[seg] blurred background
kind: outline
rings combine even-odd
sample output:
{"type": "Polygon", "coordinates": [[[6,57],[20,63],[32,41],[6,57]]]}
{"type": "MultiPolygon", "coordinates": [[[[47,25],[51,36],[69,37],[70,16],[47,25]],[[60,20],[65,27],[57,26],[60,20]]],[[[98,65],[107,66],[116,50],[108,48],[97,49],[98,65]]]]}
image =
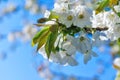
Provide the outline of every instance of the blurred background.
{"type": "Polygon", "coordinates": [[[100,56],[96,58],[92,58],[92,60],[90,60],[88,64],[84,64],[83,61],[83,56],[79,54],[76,57],[79,62],[79,66],[64,66],[54,63],[50,63],[41,56],[40,54],[36,53],[36,47],[31,47],[31,40],[33,36],[33,35],[40,29],[32,24],[36,24],[37,19],[41,18],[46,10],[50,10],[53,8],[54,4],[54,0],[0,0],[0,80],[114,80],[116,75],[116,71],[113,67],[112,64],[113,58],[110,53],[110,49],[109,46],[103,46],[98,49],[95,49],[96,53],[100,56]]]}

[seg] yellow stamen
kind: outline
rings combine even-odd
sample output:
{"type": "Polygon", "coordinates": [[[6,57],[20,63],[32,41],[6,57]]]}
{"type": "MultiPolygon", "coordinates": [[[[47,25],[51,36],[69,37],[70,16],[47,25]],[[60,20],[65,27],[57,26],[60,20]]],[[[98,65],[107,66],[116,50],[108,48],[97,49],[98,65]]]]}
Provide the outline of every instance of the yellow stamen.
{"type": "Polygon", "coordinates": [[[83,19],[84,17],[83,13],[82,15],[81,13],[78,17],[80,18],[78,19],[83,19]]]}
{"type": "Polygon", "coordinates": [[[73,18],[72,14],[71,16],[70,14],[67,18],[67,20],[71,21],[73,18]]]}

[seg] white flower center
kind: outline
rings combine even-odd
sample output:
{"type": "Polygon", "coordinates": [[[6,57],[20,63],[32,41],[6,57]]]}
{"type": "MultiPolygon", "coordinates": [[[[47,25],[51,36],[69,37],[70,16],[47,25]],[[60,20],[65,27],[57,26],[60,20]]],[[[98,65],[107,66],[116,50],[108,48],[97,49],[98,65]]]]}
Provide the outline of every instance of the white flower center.
{"type": "Polygon", "coordinates": [[[79,19],[83,19],[84,17],[84,15],[83,14],[79,14],[78,17],[79,19]]]}
{"type": "Polygon", "coordinates": [[[86,39],[83,37],[84,36],[80,37],[80,41],[84,41],[86,39]]]}
{"type": "Polygon", "coordinates": [[[113,13],[109,15],[109,17],[111,20],[115,18],[115,15],[113,13]]]}
{"type": "Polygon", "coordinates": [[[67,20],[71,21],[73,18],[72,14],[71,16],[70,14],[67,18],[67,20]]]}
{"type": "Polygon", "coordinates": [[[66,11],[66,9],[64,8],[62,8],[62,11],[66,11]]]}

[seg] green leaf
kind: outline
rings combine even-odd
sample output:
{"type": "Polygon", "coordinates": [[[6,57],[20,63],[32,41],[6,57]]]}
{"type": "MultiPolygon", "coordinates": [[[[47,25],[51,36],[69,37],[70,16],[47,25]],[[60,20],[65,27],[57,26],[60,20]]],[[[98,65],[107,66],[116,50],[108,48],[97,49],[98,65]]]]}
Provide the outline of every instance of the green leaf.
{"type": "Polygon", "coordinates": [[[37,48],[37,51],[45,44],[50,33],[50,31],[46,31],[43,35],[40,36],[37,48]]]}
{"type": "Polygon", "coordinates": [[[58,31],[54,31],[56,32],[51,32],[49,36],[48,37],[47,41],[45,45],[45,50],[47,54],[48,59],[49,58],[52,51],[55,52],[55,49],[54,44],[56,40],[58,35],[58,31]]]}
{"type": "Polygon", "coordinates": [[[32,44],[31,42],[32,46],[33,46],[38,43],[40,37],[49,30],[49,27],[45,27],[37,33],[36,34],[33,38],[32,40],[32,44]]]}
{"type": "Polygon", "coordinates": [[[120,47],[120,38],[118,38],[117,43],[120,47]]]}
{"type": "Polygon", "coordinates": [[[52,19],[58,19],[59,17],[55,12],[51,11],[51,13],[49,17],[50,21],[52,19]]]}
{"type": "Polygon", "coordinates": [[[120,18],[120,12],[119,12],[117,14],[120,18]]]}
{"type": "Polygon", "coordinates": [[[105,7],[109,5],[109,0],[103,0],[99,5],[97,9],[96,10],[96,14],[97,14],[104,10],[105,7]]]}
{"type": "Polygon", "coordinates": [[[110,8],[111,7],[118,4],[119,2],[119,0],[110,0],[109,3],[110,8]]]}

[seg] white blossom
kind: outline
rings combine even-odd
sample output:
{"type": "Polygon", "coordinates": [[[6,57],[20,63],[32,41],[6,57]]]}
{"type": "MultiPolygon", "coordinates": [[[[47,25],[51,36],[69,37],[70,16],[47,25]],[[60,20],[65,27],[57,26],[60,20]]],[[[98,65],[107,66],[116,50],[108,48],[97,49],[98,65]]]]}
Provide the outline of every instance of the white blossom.
{"type": "Polygon", "coordinates": [[[50,11],[46,10],[44,14],[44,16],[45,18],[49,18],[50,14],[50,11]]]}
{"type": "Polygon", "coordinates": [[[110,12],[106,12],[105,17],[106,20],[105,20],[109,29],[106,31],[104,31],[106,35],[109,39],[113,41],[118,39],[120,36],[120,30],[119,32],[120,28],[120,24],[118,23],[120,23],[120,19],[117,14],[116,14],[112,11],[108,11],[110,12]]]}
{"type": "Polygon", "coordinates": [[[84,56],[84,62],[85,64],[91,59],[91,55],[92,56],[96,57],[98,55],[96,53],[92,51],[92,44],[90,43],[90,39],[89,39],[85,37],[81,36],[80,39],[80,45],[79,43],[80,46],[78,51],[82,53],[84,56]]]}
{"type": "Polygon", "coordinates": [[[62,3],[60,4],[56,3],[55,2],[54,7],[52,11],[57,12],[55,13],[60,14],[67,11],[68,9],[68,3],[62,3]]]}
{"type": "MultiPolygon", "coordinates": [[[[50,63],[51,62],[55,62],[63,65],[67,65],[68,64],[72,66],[77,65],[77,61],[72,57],[73,56],[67,55],[66,51],[58,51],[60,52],[52,53],[51,54],[49,58],[50,63]]],[[[49,59],[47,57],[46,51],[45,53],[44,45],[43,47],[39,49],[39,54],[41,54],[45,59],[49,59]]]]}
{"type": "MultiPolygon", "coordinates": [[[[63,65],[68,65],[68,64],[72,66],[77,65],[77,62],[74,58],[76,53],[76,49],[74,45],[72,45],[72,44],[67,38],[67,41],[60,41],[62,40],[61,37],[59,37],[56,42],[55,44],[56,48],[57,46],[61,49],[55,53],[52,52],[49,58],[50,63],[51,62],[55,62],[63,65]],[[59,46],[57,42],[59,42],[60,40],[59,46]],[[63,49],[65,50],[60,50],[63,49]]],[[[47,59],[47,54],[46,54],[44,46],[43,47],[39,49],[39,53],[46,59],[47,59]]]]}
{"type": "Polygon", "coordinates": [[[116,11],[116,12],[120,12],[120,2],[119,0],[119,5],[115,5],[114,8],[116,11]]]}
{"type": "Polygon", "coordinates": [[[68,41],[63,43],[63,47],[61,48],[65,49],[66,53],[66,54],[71,55],[75,54],[76,53],[76,49],[75,46],[73,46],[71,42],[68,41]]]}
{"type": "Polygon", "coordinates": [[[61,60],[63,60],[62,64],[66,65],[70,65],[73,66],[78,65],[78,62],[75,60],[77,59],[75,59],[71,56],[66,56],[61,60]]]}
{"type": "MultiPolygon", "coordinates": [[[[92,2],[93,4],[99,0],[92,1],[94,0],[88,2],[87,4],[86,0],[57,0],[54,5],[53,11],[51,12],[46,10],[45,14],[44,15],[45,18],[49,18],[49,17],[52,12],[54,13],[58,16],[57,19],[51,19],[51,21],[46,21],[45,24],[47,25],[51,25],[55,24],[59,25],[59,28],[58,33],[60,33],[57,37],[54,46],[56,50],[56,52],[51,52],[49,59],[50,62],[55,62],[64,65],[69,65],[74,66],[78,64],[76,59],[75,58],[76,52],[83,54],[84,58],[84,63],[86,64],[92,57],[96,57],[98,56],[93,50],[94,47],[100,47],[103,45],[107,44],[108,40],[113,41],[118,39],[119,37],[120,39],[120,18],[112,9],[108,11],[104,11],[104,10],[97,14],[95,12],[93,8],[96,5],[90,6],[92,2]],[[75,35],[78,34],[78,36],[70,36],[69,34],[75,33],[75,35]],[[68,31],[64,31],[64,29],[73,29],[73,30],[68,31]],[[91,36],[89,36],[88,32],[89,32],[93,35],[91,36]],[[75,26],[75,30],[74,29],[73,26],[74,28],[75,26]],[[77,31],[78,30],[80,31],[77,31]]],[[[43,55],[44,58],[47,59],[47,55],[45,51],[45,46],[43,46],[39,51],[40,54],[43,55]]],[[[119,6],[118,5],[113,8],[117,11],[115,12],[120,12],[119,6]]],[[[54,17],[54,14],[53,15],[54,17]]]]}
{"type": "Polygon", "coordinates": [[[103,28],[107,27],[105,21],[104,22],[105,18],[104,20],[105,13],[103,12],[100,13],[96,15],[94,10],[93,13],[93,14],[91,18],[92,26],[94,28],[99,28],[97,27],[102,28],[103,28]]]}
{"type": "Polygon", "coordinates": [[[92,19],[91,17],[92,27],[95,28],[106,28],[107,26],[108,30],[104,31],[102,31],[106,36],[107,38],[113,41],[118,39],[120,36],[120,27],[118,26],[120,26],[119,22],[120,24],[120,19],[118,15],[116,14],[111,10],[110,11],[104,12],[102,12],[96,15],[94,12],[92,19]]]}
{"type": "Polygon", "coordinates": [[[95,57],[99,56],[94,52],[91,50],[90,50],[84,54],[84,61],[85,65],[90,59],[91,61],[92,56],[95,57]]]}
{"type": "Polygon", "coordinates": [[[67,11],[63,13],[62,12],[59,16],[59,22],[63,24],[68,28],[71,27],[72,23],[73,25],[74,18],[74,14],[72,10],[68,10],[70,11],[67,11]]]}
{"type": "Polygon", "coordinates": [[[83,31],[80,35],[80,37],[78,39],[77,46],[76,47],[77,51],[84,55],[84,62],[85,64],[90,60],[92,56],[96,57],[98,55],[96,53],[92,51],[92,41],[86,36],[84,32],[83,31]]]}
{"type": "Polygon", "coordinates": [[[82,5],[78,5],[80,6],[77,6],[75,10],[76,10],[75,13],[76,13],[74,23],[75,26],[80,27],[82,28],[87,26],[91,26],[90,18],[92,15],[92,10],[88,8],[89,7],[82,5]]]}
{"type": "Polygon", "coordinates": [[[103,35],[102,33],[97,31],[98,32],[95,32],[92,36],[92,46],[97,47],[99,47],[106,44],[108,40],[108,39],[103,32],[103,35]]]}

